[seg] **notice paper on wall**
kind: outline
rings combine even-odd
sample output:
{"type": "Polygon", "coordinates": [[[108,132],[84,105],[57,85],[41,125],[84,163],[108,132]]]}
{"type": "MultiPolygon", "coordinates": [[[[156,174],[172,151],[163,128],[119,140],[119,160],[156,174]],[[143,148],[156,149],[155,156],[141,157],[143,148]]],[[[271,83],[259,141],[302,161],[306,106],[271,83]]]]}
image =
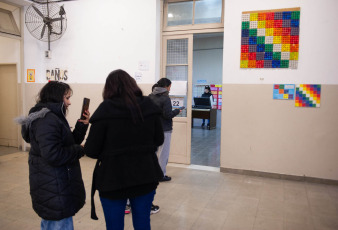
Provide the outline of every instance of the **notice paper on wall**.
{"type": "Polygon", "coordinates": [[[170,95],[185,95],[183,96],[187,95],[187,81],[172,81],[170,92],[170,95]]]}
{"type": "Polygon", "coordinates": [[[140,72],[135,72],[134,78],[137,83],[138,83],[142,81],[142,73],[140,72]]]}
{"type": "Polygon", "coordinates": [[[149,61],[143,60],[144,61],[139,61],[138,65],[138,69],[141,71],[149,71],[149,61]]]}

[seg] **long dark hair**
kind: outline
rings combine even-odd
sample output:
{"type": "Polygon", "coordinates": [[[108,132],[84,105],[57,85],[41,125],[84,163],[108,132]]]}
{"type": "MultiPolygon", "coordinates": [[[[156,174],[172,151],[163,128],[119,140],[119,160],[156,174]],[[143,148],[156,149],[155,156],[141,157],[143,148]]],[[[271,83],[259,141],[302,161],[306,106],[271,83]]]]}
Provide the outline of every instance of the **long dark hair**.
{"type": "Polygon", "coordinates": [[[111,72],[107,77],[103,92],[103,99],[111,99],[121,98],[124,102],[130,111],[135,124],[139,121],[143,121],[143,118],[141,110],[137,101],[137,97],[143,97],[142,91],[137,85],[136,81],[126,72],[123,70],[119,69],[111,72]]]}
{"type": "MultiPolygon", "coordinates": [[[[63,82],[55,81],[50,81],[41,89],[37,97],[36,103],[41,103],[63,103],[63,99],[65,95],[69,92],[72,94],[73,92],[70,86],[67,84],[63,82]]],[[[67,109],[66,109],[63,105],[63,111],[65,114],[67,109]]]]}
{"type": "Polygon", "coordinates": [[[171,80],[170,80],[167,78],[162,78],[157,82],[157,86],[155,87],[161,87],[165,88],[163,87],[168,87],[172,84],[171,80]]]}
{"type": "Polygon", "coordinates": [[[47,102],[58,103],[63,102],[64,95],[68,93],[69,92],[73,92],[71,88],[68,84],[62,82],[54,81],[50,81],[41,89],[37,97],[37,98],[36,102],[39,103],[49,103],[47,102]]]}

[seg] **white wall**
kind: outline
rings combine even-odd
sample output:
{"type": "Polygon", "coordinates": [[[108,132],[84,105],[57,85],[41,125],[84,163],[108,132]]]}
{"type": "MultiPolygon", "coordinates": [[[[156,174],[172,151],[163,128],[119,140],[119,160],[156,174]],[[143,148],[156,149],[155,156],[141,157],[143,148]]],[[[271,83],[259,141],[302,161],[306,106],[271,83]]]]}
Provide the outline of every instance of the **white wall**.
{"type": "Polygon", "coordinates": [[[223,57],[223,36],[219,37],[194,38],[193,53],[193,84],[197,84],[197,80],[207,80],[207,84],[222,84],[222,75],[223,69],[222,71],[223,57]]]}
{"type": "Polygon", "coordinates": [[[296,83],[306,83],[311,84],[315,83],[324,84],[338,84],[338,79],[336,76],[338,41],[337,37],[338,33],[336,22],[338,21],[338,13],[337,15],[338,4],[338,0],[323,0],[321,1],[313,0],[225,0],[224,37],[224,58],[223,63],[224,83],[243,84],[251,84],[296,83]],[[256,69],[240,69],[241,24],[241,16],[243,11],[249,11],[275,9],[290,8],[293,7],[301,7],[300,22],[299,64],[297,70],[285,69],[256,69]],[[263,82],[260,78],[264,78],[263,82]]]}
{"type": "Polygon", "coordinates": [[[153,83],[155,80],[155,75],[159,73],[158,57],[159,57],[159,24],[157,23],[160,0],[144,0],[146,1],[132,0],[127,1],[123,0],[100,0],[99,2],[94,0],[83,0],[79,1],[73,1],[65,3],[65,8],[67,15],[67,30],[63,37],[59,40],[51,43],[52,59],[44,59],[44,51],[48,49],[47,43],[38,40],[31,36],[28,30],[25,28],[25,69],[36,69],[36,81],[39,83],[47,82],[45,78],[45,73],[46,69],[60,68],[68,70],[69,83],[104,83],[106,78],[110,71],[119,68],[123,69],[133,76],[137,72],[142,72],[143,77],[141,83],[153,83]],[[138,66],[140,61],[146,61],[149,65],[149,71],[139,71],[138,66]]]}
{"type": "Polygon", "coordinates": [[[338,157],[338,147],[337,143],[338,133],[336,128],[338,123],[337,110],[337,103],[338,81],[336,68],[337,64],[338,39],[336,39],[338,33],[337,26],[338,16],[336,12],[338,8],[338,0],[325,0],[321,1],[309,0],[225,0],[224,42],[223,79],[223,91],[221,161],[221,168],[240,169],[273,173],[338,180],[338,170],[336,164],[338,157]],[[300,23],[299,64],[297,69],[240,69],[241,23],[241,16],[243,11],[255,11],[273,9],[291,8],[301,6],[300,23]],[[294,101],[272,100],[272,83],[306,83],[310,84],[317,83],[322,84],[321,107],[317,109],[309,108],[295,108],[294,101]],[[261,82],[260,78],[265,78],[261,82]]]}

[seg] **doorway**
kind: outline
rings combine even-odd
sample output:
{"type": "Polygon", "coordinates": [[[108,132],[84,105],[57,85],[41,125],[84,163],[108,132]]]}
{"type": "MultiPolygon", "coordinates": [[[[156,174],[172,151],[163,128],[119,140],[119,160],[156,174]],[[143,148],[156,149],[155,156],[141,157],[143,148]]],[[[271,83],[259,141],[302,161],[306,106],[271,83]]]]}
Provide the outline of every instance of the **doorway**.
{"type": "Polygon", "coordinates": [[[18,102],[17,94],[18,90],[17,91],[18,86],[17,79],[17,70],[16,65],[0,65],[0,109],[1,113],[0,120],[0,146],[13,147],[18,147],[18,127],[13,120],[18,114],[17,110],[18,108],[17,102],[18,102]]]}
{"type": "Polygon", "coordinates": [[[210,33],[208,34],[194,34],[193,39],[193,65],[192,88],[193,99],[192,104],[196,106],[192,111],[192,120],[193,118],[191,136],[191,164],[198,165],[216,167],[220,167],[220,153],[221,131],[221,120],[222,98],[222,83],[223,49],[223,33],[210,33]],[[194,98],[200,98],[208,90],[211,94],[211,98],[210,102],[211,108],[201,109],[194,104],[194,98]],[[210,119],[205,118],[210,117],[210,119]]]}
{"type": "MultiPolygon", "coordinates": [[[[208,135],[215,143],[211,148],[218,148],[216,156],[216,161],[212,164],[204,162],[191,162],[195,157],[196,154],[192,155],[191,151],[195,149],[192,140],[192,130],[194,130],[193,120],[198,119],[192,119],[193,103],[193,82],[193,78],[194,40],[205,39],[211,39],[220,35],[223,37],[224,29],[224,0],[215,0],[211,1],[207,0],[167,0],[161,2],[163,11],[161,16],[163,16],[162,25],[162,34],[161,75],[172,81],[172,87],[169,95],[171,98],[173,108],[178,107],[182,108],[181,114],[173,119],[173,131],[172,135],[169,162],[189,165],[192,164],[208,165],[219,167],[220,163],[219,145],[220,135],[216,133],[214,138],[208,135]],[[172,89],[177,86],[176,90],[172,89]]],[[[219,119],[218,125],[220,128],[220,112],[215,108],[216,113],[214,123],[219,119]]],[[[216,47],[210,48],[205,47],[200,50],[205,49],[204,52],[208,52],[207,49],[217,51],[216,47]]],[[[217,130],[210,130],[209,134],[217,130]]],[[[222,62],[222,55],[219,61],[222,62]]],[[[210,78],[214,75],[208,77],[210,83],[210,78]]],[[[221,85],[222,80],[218,81],[221,85]]]]}

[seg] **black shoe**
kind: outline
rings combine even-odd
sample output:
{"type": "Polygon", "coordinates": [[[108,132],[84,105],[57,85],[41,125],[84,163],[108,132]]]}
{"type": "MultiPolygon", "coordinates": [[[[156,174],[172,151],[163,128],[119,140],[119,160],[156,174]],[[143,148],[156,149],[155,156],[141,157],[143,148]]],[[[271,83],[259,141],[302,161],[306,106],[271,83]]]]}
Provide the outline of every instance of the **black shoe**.
{"type": "Polygon", "coordinates": [[[205,124],[206,123],[202,123],[201,127],[204,128],[205,124]]]}
{"type": "Polygon", "coordinates": [[[171,177],[167,176],[165,176],[159,181],[162,182],[171,181],[171,177]]]}
{"type": "Polygon", "coordinates": [[[160,211],[160,207],[156,205],[152,204],[151,210],[150,214],[155,214],[159,212],[160,211]]]}

